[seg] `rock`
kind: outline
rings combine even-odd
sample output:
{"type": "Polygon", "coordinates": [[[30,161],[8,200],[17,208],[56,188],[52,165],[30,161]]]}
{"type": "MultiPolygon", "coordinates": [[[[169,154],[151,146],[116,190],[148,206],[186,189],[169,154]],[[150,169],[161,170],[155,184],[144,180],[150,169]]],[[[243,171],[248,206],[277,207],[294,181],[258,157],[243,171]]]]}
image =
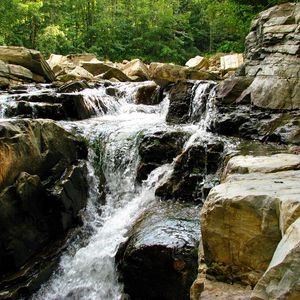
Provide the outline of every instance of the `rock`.
{"type": "Polygon", "coordinates": [[[188,139],[188,134],[182,131],[168,131],[166,132],[157,132],[153,134],[144,136],[139,145],[139,151],[140,161],[137,172],[137,180],[140,181],[147,179],[150,172],[159,166],[166,163],[171,163],[174,158],[181,152],[184,142],[188,139]]]}
{"type": "Polygon", "coordinates": [[[299,285],[300,271],[300,247],[299,243],[300,237],[300,218],[298,218],[288,229],[278,245],[271,262],[267,270],[257,284],[250,298],[254,300],[289,299],[299,299],[300,297],[299,285]]]}
{"type": "Polygon", "coordinates": [[[89,88],[89,87],[88,83],[84,80],[77,80],[79,81],[74,81],[64,84],[57,89],[57,92],[60,93],[69,93],[78,92],[83,90],[89,88]]]}
{"type": "Polygon", "coordinates": [[[251,101],[257,107],[272,109],[286,109],[288,110],[300,108],[300,95],[299,70],[300,64],[298,56],[300,50],[298,40],[299,11],[300,3],[287,3],[278,5],[260,13],[252,24],[251,31],[246,39],[246,51],[245,72],[247,76],[255,76],[255,79],[247,90],[246,95],[250,95],[251,101]]]}
{"type": "Polygon", "coordinates": [[[45,78],[46,82],[51,82],[55,80],[54,74],[48,64],[44,59],[40,52],[35,50],[28,49],[21,47],[4,46],[0,46],[0,60],[6,63],[10,64],[19,65],[28,69],[33,73],[40,75],[45,78]]]}
{"type": "Polygon", "coordinates": [[[283,171],[292,170],[296,170],[300,169],[300,156],[292,154],[282,153],[269,156],[257,156],[257,157],[249,155],[247,156],[236,156],[230,159],[224,171],[224,175],[225,177],[233,173],[244,174],[259,172],[262,173],[273,173],[283,171]]]}
{"type": "Polygon", "coordinates": [[[238,100],[241,95],[249,86],[252,82],[254,78],[248,77],[233,77],[235,78],[230,78],[222,81],[218,86],[217,89],[217,93],[216,97],[218,102],[222,105],[231,104],[235,104],[238,100]]]}
{"type": "Polygon", "coordinates": [[[129,77],[136,76],[140,78],[142,80],[149,80],[150,78],[150,76],[149,71],[147,67],[142,61],[138,59],[134,59],[126,64],[122,69],[123,72],[129,77]]]}
{"type": "Polygon", "coordinates": [[[254,286],[262,275],[267,269],[277,245],[289,226],[300,216],[300,207],[297,195],[300,189],[296,183],[300,177],[299,166],[297,162],[298,156],[282,155],[252,158],[246,157],[233,158],[228,164],[226,174],[232,172],[244,173],[252,170],[256,173],[242,174],[232,174],[227,176],[224,182],[211,190],[201,212],[201,223],[205,260],[208,265],[208,273],[216,276],[219,280],[232,282],[239,281],[254,286]],[[285,158],[287,162],[285,167],[283,162],[285,158]],[[263,173],[272,171],[276,173],[263,173]]]}
{"type": "Polygon", "coordinates": [[[170,102],[168,112],[166,117],[166,121],[171,124],[181,124],[195,122],[199,122],[203,113],[205,112],[206,108],[206,104],[212,89],[215,85],[215,83],[211,81],[200,81],[196,83],[192,81],[181,81],[171,86],[169,93],[169,98],[170,102]]]}
{"type": "Polygon", "coordinates": [[[199,224],[196,216],[197,212],[194,207],[185,206],[181,204],[174,204],[162,203],[157,208],[157,204],[141,218],[130,233],[129,239],[118,251],[117,257],[118,267],[121,274],[121,280],[124,284],[125,293],[129,294],[130,299],[169,299],[180,300],[189,299],[189,290],[193,280],[197,272],[197,250],[199,235],[199,224]]]}
{"type": "Polygon", "coordinates": [[[91,53],[84,53],[80,54],[70,54],[66,56],[68,60],[69,60],[77,66],[80,66],[82,62],[86,62],[97,61],[96,55],[91,53]]]}
{"type": "Polygon", "coordinates": [[[58,79],[61,81],[65,82],[73,80],[91,80],[94,78],[92,74],[87,71],[83,68],[79,66],[76,66],[74,69],[68,72],[64,75],[58,76],[58,79]]]}
{"type": "Polygon", "coordinates": [[[151,82],[151,83],[141,86],[137,91],[135,95],[135,102],[136,104],[155,105],[159,104],[163,99],[163,95],[162,94],[163,92],[160,87],[156,85],[157,84],[151,82]]]}
{"type": "Polygon", "coordinates": [[[102,79],[106,79],[110,80],[114,78],[122,82],[131,81],[131,79],[125,74],[120,70],[116,68],[112,67],[111,69],[106,72],[102,75],[101,76],[102,79]]]}
{"type": "Polygon", "coordinates": [[[197,57],[192,58],[186,62],[185,66],[190,67],[188,68],[193,68],[197,70],[204,69],[208,69],[209,65],[208,59],[205,58],[200,56],[195,56],[197,57]]]}
{"type": "Polygon", "coordinates": [[[92,61],[84,61],[80,64],[82,68],[83,68],[94,76],[96,76],[104,73],[108,71],[113,67],[102,62],[95,60],[92,61]]]}
{"type": "Polygon", "coordinates": [[[176,82],[181,80],[185,80],[189,79],[194,80],[217,80],[218,76],[208,72],[200,70],[195,70],[192,68],[185,67],[177,65],[161,63],[151,63],[149,67],[149,71],[150,73],[151,79],[161,86],[165,86],[167,84],[171,82],[176,82]]]}
{"type": "Polygon", "coordinates": [[[229,71],[238,69],[244,62],[243,54],[235,53],[237,54],[232,54],[223,56],[220,58],[221,66],[221,70],[225,71],[229,71]]]}
{"type": "Polygon", "coordinates": [[[86,168],[83,160],[87,155],[87,150],[83,142],[78,140],[59,126],[50,121],[15,120],[0,122],[0,160],[1,164],[0,177],[0,187],[2,191],[0,195],[0,204],[1,208],[0,219],[0,242],[0,255],[1,275],[10,272],[15,272],[25,263],[36,255],[46,246],[65,236],[68,230],[79,222],[78,212],[85,206],[87,198],[86,168]]]}
{"type": "Polygon", "coordinates": [[[214,178],[214,176],[220,166],[222,159],[222,155],[224,148],[223,143],[211,141],[206,144],[202,143],[195,143],[184,151],[178,156],[176,158],[173,172],[165,182],[157,188],[155,194],[165,200],[167,199],[194,202],[199,202],[205,198],[208,192],[213,186],[208,187],[206,180],[207,175],[211,175],[208,180],[211,186],[218,181],[218,177],[214,178]]]}

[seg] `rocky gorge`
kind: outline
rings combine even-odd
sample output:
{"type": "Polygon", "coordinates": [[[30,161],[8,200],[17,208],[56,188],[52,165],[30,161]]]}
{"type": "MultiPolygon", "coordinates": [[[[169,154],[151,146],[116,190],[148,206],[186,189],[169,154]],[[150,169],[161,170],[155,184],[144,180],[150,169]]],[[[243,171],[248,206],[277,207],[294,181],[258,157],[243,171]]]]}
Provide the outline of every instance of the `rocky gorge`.
{"type": "Polygon", "coordinates": [[[0,208],[0,299],[173,299],[299,299],[299,220],[300,134],[299,33],[300,3],[286,3],[261,12],[252,23],[246,42],[245,62],[241,63],[241,54],[219,55],[219,66],[207,58],[196,57],[183,66],[159,63],[145,64],[139,59],[121,63],[103,62],[91,54],[61,56],[52,54],[46,62],[39,52],[17,47],[0,47],[0,208]]]}

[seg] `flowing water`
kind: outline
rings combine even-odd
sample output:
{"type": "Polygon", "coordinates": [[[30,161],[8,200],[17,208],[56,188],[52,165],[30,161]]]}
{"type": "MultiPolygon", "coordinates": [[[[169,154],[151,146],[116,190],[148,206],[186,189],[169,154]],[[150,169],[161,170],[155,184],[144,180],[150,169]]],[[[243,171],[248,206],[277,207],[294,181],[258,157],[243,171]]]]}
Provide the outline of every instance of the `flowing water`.
{"type": "MultiPolygon", "coordinates": [[[[207,130],[213,115],[214,82],[195,82],[193,101],[190,110],[190,116],[193,122],[184,126],[169,126],[165,123],[165,119],[168,107],[168,96],[158,105],[134,105],[134,96],[139,86],[151,83],[147,83],[118,84],[112,85],[118,92],[112,95],[107,94],[105,87],[85,90],[79,93],[84,94],[84,102],[95,117],[81,121],[63,121],[59,123],[68,130],[85,137],[95,151],[90,150],[89,161],[88,165],[90,194],[87,208],[84,213],[84,225],[82,229],[82,240],[73,242],[62,256],[59,268],[51,278],[31,299],[43,299],[85,299],[116,300],[122,298],[122,286],[118,281],[115,263],[115,255],[120,244],[126,240],[128,231],[143,212],[157,201],[155,194],[156,187],[166,179],[172,171],[173,164],[167,164],[155,169],[141,185],[137,185],[135,180],[137,167],[139,162],[138,146],[141,136],[148,133],[167,130],[177,128],[191,133],[191,137],[185,144],[186,149],[202,137],[208,135],[207,130]],[[99,183],[93,167],[92,161],[97,170],[101,169],[105,178],[105,204],[100,204],[97,188],[99,183]]],[[[6,107],[16,105],[11,99],[11,95],[1,95],[0,100],[0,118],[5,117],[6,107]]],[[[36,93],[41,92],[33,89],[29,93],[36,93]]]]}

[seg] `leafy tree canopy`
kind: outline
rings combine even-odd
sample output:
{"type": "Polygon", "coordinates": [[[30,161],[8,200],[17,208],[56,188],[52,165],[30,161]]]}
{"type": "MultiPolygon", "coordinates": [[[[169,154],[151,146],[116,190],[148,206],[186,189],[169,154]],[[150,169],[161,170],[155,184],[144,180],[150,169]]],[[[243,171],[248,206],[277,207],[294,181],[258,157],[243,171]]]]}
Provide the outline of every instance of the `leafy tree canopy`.
{"type": "Polygon", "coordinates": [[[131,59],[138,57],[146,61],[162,61],[182,63],[192,56],[220,51],[222,52],[243,51],[245,37],[248,32],[250,22],[256,13],[270,6],[287,1],[273,0],[219,0],[215,1],[207,0],[1,0],[0,15],[1,24],[0,45],[17,45],[40,50],[47,56],[51,53],[63,54],[79,52],[93,52],[103,59],[107,58],[113,60],[131,59]]]}

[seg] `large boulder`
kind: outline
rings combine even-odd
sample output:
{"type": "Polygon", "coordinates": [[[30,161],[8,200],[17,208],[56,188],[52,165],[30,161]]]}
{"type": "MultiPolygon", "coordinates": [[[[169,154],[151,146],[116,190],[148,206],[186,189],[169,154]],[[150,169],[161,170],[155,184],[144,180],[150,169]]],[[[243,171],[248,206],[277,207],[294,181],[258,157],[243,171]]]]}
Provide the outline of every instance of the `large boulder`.
{"type": "Polygon", "coordinates": [[[0,60],[8,64],[18,65],[24,67],[34,73],[41,76],[48,82],[54,81],[55,77],[53,72],[39,51],[28,49],[21,47],[4,46],[0,46],[0,60]]]}
{"type": "Polygon", "coordinates": [[[200,142],[196,143],[184,150],[181,154],[177,156],[174,162],[174,167],[173,171],[164,183],[161,184],[156,190],[155,194],[165,200],[178,200],[192,202],[199,202],[206,198],[208,192],[219,179],[216,174],[221,164],[224,147],[222,142],[216,141],[210,141],[206,143],[200,142]]]}
{"type": "Polygon", "coordinates": [[[149,70],[148,69],[146,65],[139,59],[134,59],[126,64],[122,69],[122,70],[128,77],[132,77],[136,76],[137,77],[141,80],[149,80],[150,78],[149,70]]]}
{"type": "Polygon", "coordinates": [[[185,66],[199,70],[202,69],[208,69],[209,65],[208,59],[200,56],[195,56],[197,57],[192,58],[186,62],[185,66]]]}
{"type": "Polygon", "coordinates": [[[0,161],[1,165],[0,176],[0,186],[1,190],[0,199],[1,210],[0,217],[0,255],[1,275],[16,271],[25,263],[36,256],[44,247],[65,236],[69,229],[79,223],[79,211],[86,206],[87,197],[86,168],[82,159],[86,159],[87,151],[85,144],[68,133],[62,128],[48,120],[44,121],[16,120],[0,122],[0,161]]]}
{"type": "Polygon", "coordinates": [[[246,39],[246,52],[245,75],[255,77],[255,79],[248,89],[245,91],[244,96],[250,96],[252,104],[258,107],[274,109],[284,109],[291,110],[300,108],[300,86],[299,73],[300,63],[299,59],[300,47],[298,36],[300,13],[300,3],[287,3],[278,5],[260,13],[252,23],[250,32],[246,39]]]}
{"type": "Polygon", "coordinates": [[[288,229],[278,245],[271,262],[267,270],[257,284],[251,296],[251,300],[257,300],[294,299],[300,299],[300,242],[300,218],[298,218],[288,229]]]}
{"type": "Polygon", "coordinates": [[[193,68],[190,68],[172,64],[160,63],[150,63],[149,70],[152,81],[153,80],[158,84],[164,86],[171,82],[177,82],[177,81],[190,79],[191,80],[215,80],[219,78],[215,74],[205,71],[201,70],[197,70],[193,68]]]}
{"type": "Polygon", "coordinates": [[[188,139],[188,134],[182,131],[161,131],[150,134],[143,137],[138,147],[140,159],[139,165],[137,171],[137,180],[141,181],[146,179],[150,172],[159,166],[166,163],[171,163],[176,156],[182,151],[183,144],[188,139]]]}
{"type": "Polygon", "coordinates": [[[152,300],[156,299],[167,300],[188,300],[190,287],[197,272],[197,249],[199,238],[199,224],[197,221],[197,211],[194,206],[183,205],[175,202],[171,205],[167,203],[156,203],[150,210],[145,213],[131,231],[127,242],[120,247],[116,258],[121,276],[120,280],[124,283],[124,291],[129,295],[131,300],[145,299],[152,300]]]}
{"type": "Polygon", "coordinates": [[[300,216],[299,187],[296,183],[300,177],[299,155],[281,154],[276,156],[266,157],[253,157],[249,156],[234,158],[228,164],[222,184],[217,186],[211,190],[201,212],[201,226],[205,259],[208,266],[208,273],[215,275],[218,279],[231,282],[240,281],[254,286],[268,267],[278,243],[286,232],[287,228],[300,216]]]}
{"type": "Polygon", "coordinates": [[[170,102],[168,112],[166,117],[166,121],[171,124],[181,124],[195,122],[195,123],[200,121],[201,117],[206,110],[206,104],[209,99],[211,91],[215,85],[215,83],[211,81],[200,81],[196,82],[184,80],[174,84],[170,87],[168,95],[170,102]]]}

